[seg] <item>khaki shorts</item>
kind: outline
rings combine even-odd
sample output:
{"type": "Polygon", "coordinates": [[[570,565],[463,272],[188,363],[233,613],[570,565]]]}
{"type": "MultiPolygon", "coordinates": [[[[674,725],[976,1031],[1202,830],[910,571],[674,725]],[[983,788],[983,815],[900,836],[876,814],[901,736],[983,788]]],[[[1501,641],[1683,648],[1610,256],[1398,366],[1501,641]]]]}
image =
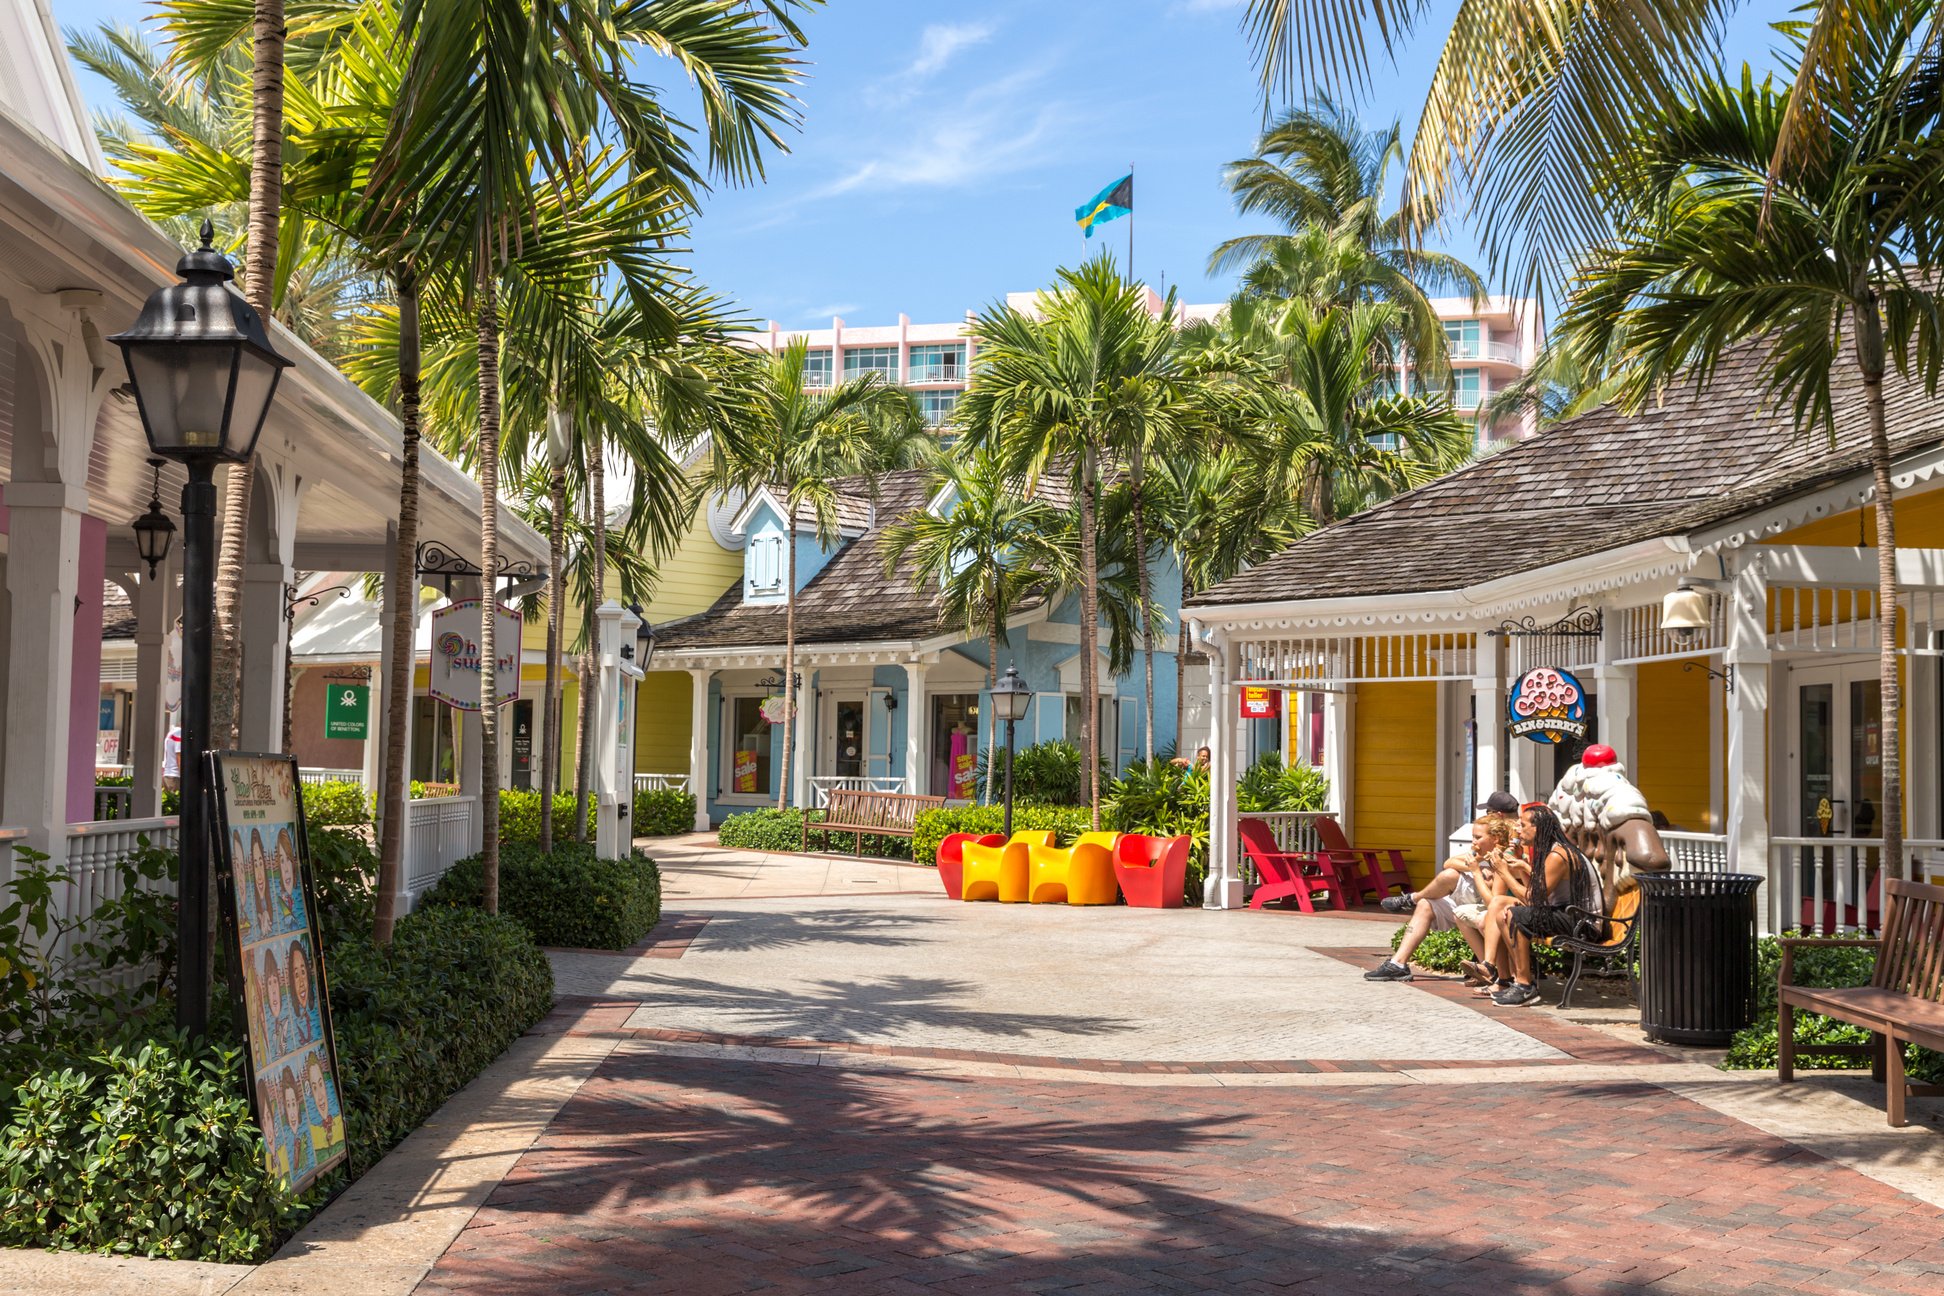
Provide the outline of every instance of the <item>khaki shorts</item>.
{"type": "Polygon", "coordinates": [[[1456,925],[1480,932],[1487,913],[1487,905],[1478,903],[1471,903],[1454,906],[1452,916],[1456,925]]]}

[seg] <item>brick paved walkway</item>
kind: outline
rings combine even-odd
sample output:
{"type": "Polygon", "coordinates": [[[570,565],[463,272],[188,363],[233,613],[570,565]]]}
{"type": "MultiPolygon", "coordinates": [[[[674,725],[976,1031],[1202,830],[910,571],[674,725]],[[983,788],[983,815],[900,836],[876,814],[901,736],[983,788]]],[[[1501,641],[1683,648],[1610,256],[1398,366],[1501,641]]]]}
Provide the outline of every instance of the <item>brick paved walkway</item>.
{"type": "Polygon", "coordinates": [[[1551,1291],[1936,1293],[1944,1283],[1944,1217],[1937,1209],[1647,1084],[1367,1087],[1243,1092],[952,1079],[654,1056],[622,1047],[583,1088],[447,1254],[420,1292],[555,1296],[590,1293],[1099,1291],[1551,1291]]]}
{"type": "Polygon", "coordinates": [[[556,953],[564,1005],[544,1029],[618,1042],[418,1288],[427,1295],[574,1296],[583,1293],[1142,1291],[1873,1293],[1944,1292],[1944,1173],[1931,1131],[1899,1131],[1868,1154],[1898,1162],[1901,1178],[1851,1151],[1884,1132],[1869,1109],[1825,1091],[1790,1118],[1813,1125],[1815,1103],[1836,1103],[1865,1132],[1811,1137],[1834,1161],[1754,1126],[1767,1093],[1696,1067],[1621,1032],[1540,1009],[1491,1010],[1444,982],[1376,986],[1361,980],[1388,928],[1352,920],[954,904],[925,896],[687,901],[655,939],[627,954],[556,953]]]}

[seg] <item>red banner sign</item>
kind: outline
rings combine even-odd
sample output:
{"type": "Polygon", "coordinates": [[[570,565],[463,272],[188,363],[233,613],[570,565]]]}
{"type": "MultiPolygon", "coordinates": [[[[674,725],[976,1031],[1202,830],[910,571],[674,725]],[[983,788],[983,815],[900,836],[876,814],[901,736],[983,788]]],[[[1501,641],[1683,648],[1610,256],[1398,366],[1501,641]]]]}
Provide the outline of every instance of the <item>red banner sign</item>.
{"type": "Polygon", "coordinates": [[[1266,720],[1279,718],[1281,707],[1281,691],[1264,687],[1244,686],[1240,689],[1240,718],[1247,720],[1266,720]]]}

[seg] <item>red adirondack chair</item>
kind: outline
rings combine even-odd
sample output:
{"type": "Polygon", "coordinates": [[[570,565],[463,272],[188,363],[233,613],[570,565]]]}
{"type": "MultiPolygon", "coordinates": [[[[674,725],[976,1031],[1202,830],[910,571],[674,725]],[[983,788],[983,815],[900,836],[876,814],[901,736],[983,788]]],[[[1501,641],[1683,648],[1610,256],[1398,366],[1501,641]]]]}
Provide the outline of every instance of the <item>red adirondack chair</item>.
{"type": "Polygon", "coordinates": [[[1130,907],[1183,908],[1185,875],[1193,839],[1187,835],[1170,838],[1125,834],[1118,839],[1115,849],[1115,868],[1122,895],[1130,907]]]}
{"type": "Polygon", "coordinates": [[[1320,816],[1313,821],[1325,855],[1331,859],[1359,904],[1367,893],[1382,901],[1394,886],[1407,895],[1412,888],[1404,862],[1405,848],[1352,845],[1333,816],[1320,816]]]}
{"type": "Polygon", "coordinates": [[[1238,821],[1240,843],[1262,881],[1248,902],[1251,909],[1261,909],[1268,903],[1294,898],[1302,912],[1315,913],[1312,898],[1325,892],[1332,909],[1343,910],[1347,908],[1344,885],[1340,879],[1338,867],[1328,855],[1308,852],[1284,852],[1276,842],[1267,824],[1257,819],[1243,818],[1238,821]]]}

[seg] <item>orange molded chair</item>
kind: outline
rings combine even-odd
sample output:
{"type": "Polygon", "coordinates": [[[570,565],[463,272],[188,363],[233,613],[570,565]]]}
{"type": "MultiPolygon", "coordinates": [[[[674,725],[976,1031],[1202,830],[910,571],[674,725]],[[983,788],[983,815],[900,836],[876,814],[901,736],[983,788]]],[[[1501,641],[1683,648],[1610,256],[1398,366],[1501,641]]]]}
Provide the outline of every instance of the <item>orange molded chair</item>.
{"type": "Polygon", "coordinates": [[[1048,846],[1033,846],[1029,851],[1031,870],[1029,893],[1033,903],[1113,904],[1119,895],[1113,865],[1114,846],[1121,834],[1106,832],[1088,832],[1080,835],[1073,847],[1064,849],[1048,846]]]}
{"type": "Polygon", "coordinates": [[[1192,838],[1186,835],[1169,838],[1127,834],[1121,837],[1115,848],[1115,869],[1121,892],[1130,907],[1179,908],[1184,906],[1185,875],[1192,846],[1192,838]]]}
{"type": "Polygon", "coordinates": [[[947,836],[939,845],[935,862],[940,880],[949,899],[961,900],[964,863],[963,849],[966,845],[971,844],[993,847],[1003,846],[1006,839],[998,834],[953,833],[947,836]]]}
{"type": "Polygon", "coordinates": [[[1015,832],[1011,839],[1000,844],[987,844],[975,841],[963,843],[962,899],[968,901],[996,900],[1005,903],[1018,903],[1027,901],[1030,866],[1029,849],[1052,846],[1055,839],[1053,832],[1015,832]]]}

